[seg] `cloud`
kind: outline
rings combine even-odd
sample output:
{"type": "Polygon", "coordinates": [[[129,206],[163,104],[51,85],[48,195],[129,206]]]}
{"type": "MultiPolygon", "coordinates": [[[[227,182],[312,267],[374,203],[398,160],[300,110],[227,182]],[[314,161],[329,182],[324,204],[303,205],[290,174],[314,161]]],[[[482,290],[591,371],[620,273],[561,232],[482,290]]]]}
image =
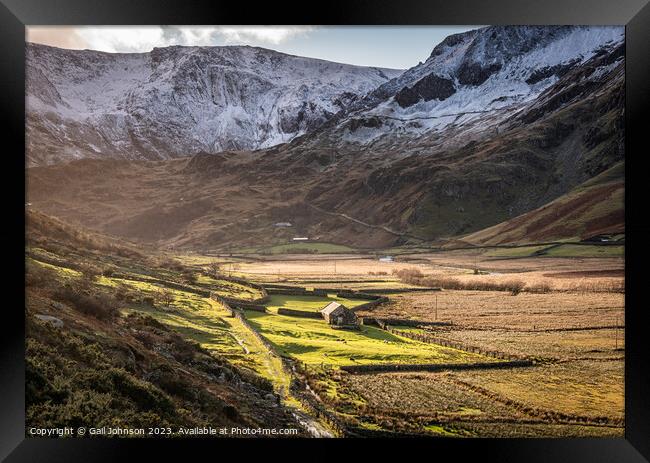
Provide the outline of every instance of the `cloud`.
{"type": "Polygon", "coordinates": [[[29,41],[67,48],[80,49],[85,48],[109,52],[147,52],[154,48],[173,45],[202,46],[232,44],[264,46],[277,45],[299,36],[305,35],[315,28],[308,26],[212,26],[208,27],[182,26],[132,26],[118,27],[109,26],[105,27],[29,27],[27,37],[29,41]]]}
{"type": "Polygon", "coordinates": [[[294,26],[290,27],[274,26],[248,27],[224,27],[217,28],[215,32],[223,36],[226,42],[231,43],[261,42],[271,44],[278,44],[284,42],[289,39],[298,36],[305,35],[315,28],[308,26],[294,26]]]}
{"type": "Polygon", "coordinates": [[[108,52],[147,52],[157,46],[164,46],[162,28],[158,27],[80,27],[75,29],[76,33],[88,44],[88,48],[108,52]]]}

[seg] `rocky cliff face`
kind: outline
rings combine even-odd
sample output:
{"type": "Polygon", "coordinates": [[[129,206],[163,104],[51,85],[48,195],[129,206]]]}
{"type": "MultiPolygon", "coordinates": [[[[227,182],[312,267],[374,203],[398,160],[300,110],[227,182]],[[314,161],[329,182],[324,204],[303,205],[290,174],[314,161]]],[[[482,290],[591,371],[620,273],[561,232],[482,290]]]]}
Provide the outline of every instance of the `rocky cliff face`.
{"type": "Polygon", "coordinates": [[[356,145],[355,149],[370,150],[378,154],[398,147],[403,153],[420,152],[423,139],[439,148],[455,146],[493,134],[555,84],[568,72],[582,66],[598,56],[613,55],[612,61],[601,66],[603,72],[621,59],[621,51],[624,38],[624,29],[619,27],[548,26],[493,26],[450,36],[435,47],[427,60],[380,86],[366,96],[353,103],[345,113],[340,113],[303,141],[304,146],[342,146],[346,144],[356,145]],[[357,130],[360,125],[356,120],[379,119],[382,123],[371,128],[357,130]],[[403,150],[408,143],[414,148],[403,150]]]}
{"type": "Polygon", "coordinates": [[[354,101],[402,71],[354,66],[288,55],[265,49],[249,47],[174,47],[158,48],[149,53],[129,54],[112,54],[93,51],[64,50],[40,45],[27,44],[27,104],[28,162],[31,166],[87,157],[106,157],[136,159],[163,159],[190,155],[202,151],[213,153],[230,149],[240,150],[262,148],[286,142],[315,128],[354,101]]]}

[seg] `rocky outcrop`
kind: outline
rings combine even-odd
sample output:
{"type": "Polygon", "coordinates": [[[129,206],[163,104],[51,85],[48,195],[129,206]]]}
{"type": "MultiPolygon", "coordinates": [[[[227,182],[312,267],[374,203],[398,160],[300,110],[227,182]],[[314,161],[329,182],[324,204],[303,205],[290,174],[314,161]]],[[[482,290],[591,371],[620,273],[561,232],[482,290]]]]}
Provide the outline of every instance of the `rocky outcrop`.
{"type": "Polygon", "coordinates": [[[459,69],[457,75],[458,80],[460,84],[465,85],[477,86],[482,84],[492,75],[499,71],[502,67],[502,63],[493,63],[485,66],[477,63],[463,63],[459,69]]]}
{"type": "Polygon", "coordinates": [[[378,128],[382,126],[382,122],[380,118],[376,117],[371,117],[367,118],[351,119],[350,124],[350,131],[353,132],[357,130],[361,127],[378,128]]]}
{"type": "Polygon", "coordinates": [[[440,100],[444,100],[448,98],[456,92],[452,81],[438,76],[434,74],[430,74],[417,82],[411,87],[405,87],[395,95],[395,99],[400,106],[404,108],[416,104],[419,100],[429,101],[435,99],[440,100]]]}
{"type": "Polygon", "coordinates": [[[526,80],[525,82],[531,85],[535,84],[540,81],[549,77],[554,76],[560,77],[564,76],[567,72],[579,62],[579,60],[571,60],[567,63],[563,63],[534,70],[526,80]]]}

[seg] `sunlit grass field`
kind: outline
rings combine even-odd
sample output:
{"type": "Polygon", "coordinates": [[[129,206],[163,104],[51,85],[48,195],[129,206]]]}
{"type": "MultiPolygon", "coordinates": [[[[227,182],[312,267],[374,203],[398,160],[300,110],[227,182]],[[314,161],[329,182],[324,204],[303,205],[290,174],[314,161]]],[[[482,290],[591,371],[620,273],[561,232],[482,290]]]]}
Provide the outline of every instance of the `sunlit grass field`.
{"type": "MultiPolygon", "coordinates": [[[[173,328],[185,337],[196,342],[205,348],[224,356],[237,365],[246,367],[275,382],[283,380],[278,373],[279,365],[271,365],[264,347],[259,341],[239,320],[228,317],[229,313],[217,302],[193,293],[165,287],[159,283],[98,276],[95,281],[96,287],[103,287],[114,291],[119,289],[135,291],[141,296],[149,296],[156,298],[163,290],[171,295],[170,303],[165,305],[159,302],[152,305],[139,301],[125,302],[120,309],[125,314],[136,312],[145,313],[162,323],[173,328]]],[[[54,270],[62,281],[82,278],[81,272],[29,259],[36,264],[54,270]]],[[[255,289],[233,283],[232,288],[250,289],[246,294],[259,295],[255,289]]],[[[219,287],[217,292],[223,295],[232,296],[231,287],[219,287]]],[[[219,279],[216,283],[222,283],[219,279]]]]}
{"type": "Polygon", "coordinates": [[[273,294],[265,305],[270,312],[277,313],[277,308],[284,308],[312,312],[317,312],[331,302],[339,302],[348,308],[352,308],[368,301],[357,299],[350,299],[339,297],[334,294],[329,294],[328,297],[316,296],[301,296],[291,295],[273,294]]]}
{"type": "Polygon", "coordinates": [[[328,364],[334,366],[380,363],[458,363],[491,362],[496,360],[481,355],[426,343],[419,342],[393,335],[374,326],[362,326],[360,331],[334,330],[324,320],[303,318],[261,313],[253,311],[246,311],[246,316],[254,327],[276,347],[281,354],[293,357],[307,364],[328,364]]]}

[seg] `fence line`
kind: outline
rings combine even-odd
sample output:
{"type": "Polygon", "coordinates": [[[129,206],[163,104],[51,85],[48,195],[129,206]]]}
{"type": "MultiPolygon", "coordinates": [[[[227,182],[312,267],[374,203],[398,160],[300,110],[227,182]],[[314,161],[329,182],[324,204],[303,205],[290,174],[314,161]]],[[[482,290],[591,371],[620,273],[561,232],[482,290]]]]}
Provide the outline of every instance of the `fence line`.
{"type": "Polygon", "coordinates": [[[372,294],[383,294],[400,293],[415,292],[438,291],[442,291],[442,289],[438,287],[426,288],[428,287],[419,287],[417,288],[363,288],[361,291],[372,294]]]}
{"type": "Polygon", "coordinates": [[[397,325],[417,327],[424,326],[426,327],[431,326],[451,326],[454,324],[452,322],[436,321],[432,322],[428,321],[421,321],[409,319],[388,318],[364,317],[364,324],[373,324],[383,329],[386,329],[386,326],[390,326],[394,330],[393,325],[397,325]]]}
{"type": "MultiPolygon", "coordinates": [[[[336,290],[337,297],[352,299],[360,299],[369,300],[369,302],[361,304],[351,308],[352,311],[369,310],[381,304],[389,301],[389,298],[385,296],[380,296],[373,294],[364,293],[353,291],[346,291],[336,290]]],[[[329,293],[335,292],[330,288],[315,288],[311,291],[301,287],[295,287],[291,289],[278,287],[276,287],[281,285],[277,285],[274,287],[267,286],[267,294],[287,295],[310,296],[314,296],[327,297],[329,293]]]]}
{"type": "Polygon", "coordinates": [[[422,342],[440,345],[447,347],[474,353],[501,360],[524,361],[529,360],[526,356],[522,356],[511,354],[507,354],[499,351],[484,349],[480,347],[469,345],[461,342],[448,340],[425,333],[416,333],[395,329],[389,325],[385,325],[385,330],[393,334],[422,342]]]}
{"type": "Polygon", "coordinates": [[[251,310],[261,312],[266,312],[266,306],[247,301],[240,300],[238,299],[225,297],[221,296],[222,301],[227,303],[232,306],[243,309],[247,310],[251,310]]]}
{"type": "Polygon", "coordinates": [[[361,299],[365,300],[367,299],[372,301],[377,300],[382,298],[382,296],[355,291],[351,291],[347,290],[348,291],[337,291],[336,294],[337,297],[352,299],[361,299]]]}
{"type": "Polygon", "coordinates": [[[356,311],[363,310],[371,310],[377,306],[387,302],[389,301],[389,298],[385,297],[381,297],[366,303],[358,305],[350,309],[352,310],[356,312],[356,311]]]}
{"type": "Polygon", "coordinates": [[[311,296],[319,296],[323,297],[328,295],[327,291],[316,289],[310,291],[302,288],[294,289],[271,288],[267,288],[266,290],[268,294],[285,295],[311,296]]]}

